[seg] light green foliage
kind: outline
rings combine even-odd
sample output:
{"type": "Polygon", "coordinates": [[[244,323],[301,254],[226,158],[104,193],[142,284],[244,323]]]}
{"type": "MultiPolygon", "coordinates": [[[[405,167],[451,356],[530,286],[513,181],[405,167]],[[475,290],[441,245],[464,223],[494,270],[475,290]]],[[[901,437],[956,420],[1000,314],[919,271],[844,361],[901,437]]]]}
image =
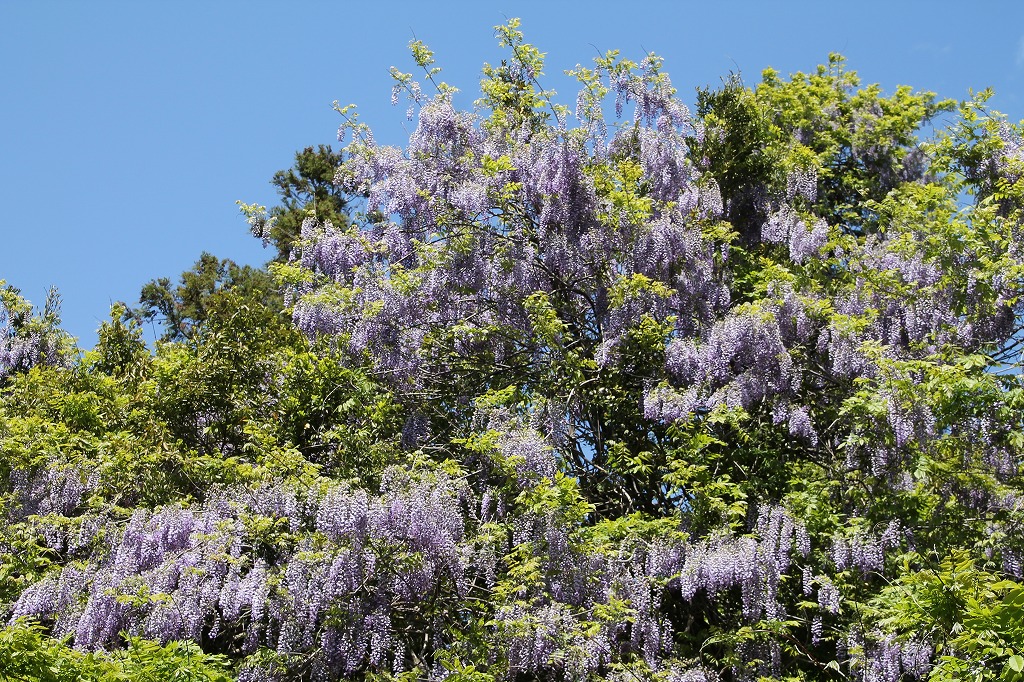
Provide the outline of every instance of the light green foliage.
{"type": "Polygon", "coordinates": [[[1024,586],[1004,579],[977,564],[975,559],[966,551],[956,551],[936,563],[913,553],[904,557],[901,577],[867,605],[864,611],[882,627],[892,631],[910,633],[943,643],[937,652],[938,661],[929,678],[938,682],[997,680],[1016,681],[1021,679],[1021,657],[1024,652],[1024,586]]]}
{"type": "Polygon", "coordinates": [[[10,682],[227,682],[234,678],[229,674],[227,662],[223,657],[205,653],[193,642],[174,642],[164,645],[137,638],[128,639],[124,651],[84,653],[71,648],[66,642],[47,637],[39,626],[19,621],[0,631],[0,679],[10,682]]]}
{"type": "Polygon", "coordinates": [[[219,259],[208,253],[203,253],[192,269],[183,273],[178,284],[174,286],[166,276],[151,281],[142,287],[139,308],[124,311],[126,318],[160,324],[164,330],[160,340],[167,341],[183,341],[198,334],[202,326],[209,323],[213,318],[230,316],[235,309],[243,305],[263,309],[270,325],[273,317],[280,317],[283,301],[273,279],[267,271],[249,266],[239,266],[229,259],[219,259]]]}
{"type": "Polygon", "coordinates": [[[536,47],[525,42],[519,19],[512,19],[507,23],[496,27],[500,45],[511,50],[512,58],[497,67],[484,63],[481,87],[482,96],[477,102],[478,106],[489,109],[491,113],[489,124],[499,129],[515,130],[524,125],[538,129],[554,114],[557,119],[563,118],[566,110],[551,103],[555,92],[541,88],[539,78],[543,76],[544,56],[536,47]]]}

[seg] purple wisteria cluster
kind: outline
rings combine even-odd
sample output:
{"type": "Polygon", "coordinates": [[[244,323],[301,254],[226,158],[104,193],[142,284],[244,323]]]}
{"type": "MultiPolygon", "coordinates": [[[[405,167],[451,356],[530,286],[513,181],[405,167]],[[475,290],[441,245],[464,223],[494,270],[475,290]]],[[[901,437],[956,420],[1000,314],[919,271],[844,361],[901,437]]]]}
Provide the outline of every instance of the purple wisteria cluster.
{"type": "MultiPolygon", "coordinates": [[[[687,601],[735,590],[742,597],[746,619],[783,618],[785,610],[778,598],[781,581],[810,550],[806,529],[779,506],[762,509],[752,535],[734,536],[727,531],[707,540],[648,543],[631,541],[596,547],[587,542],[586,530],[554,510],[543,512],[504,500],[506,493],[493,489],[478,498],[464,480],[436,471],[415,475],[397,467],[386,473],[380,493],[328,483],[318,492],[278,483],[250,489],[228,489],[199,506],[137,511],[125,521],[90,514],[54,533],[50,546],[77,558],[22,592],[10,616],[39,618],[83,649],[117,646],[123,632],[159,640],[240,641],[245,654],[270,649],[285,657],[301,653],[315,679],[332,679],[362,670],[404,670],[428,649],[444,648],[466,623],[456,604],[504,593],[520,561],[538,560],[536,582],[527,581],[492,606],[484,621],[507,675],[556,673],[565,679],[584,680],[627,656],[640,656],[651,669],[694,676],[665,659],[673,644],[673,626],[663,602],[674,594],[687,601]],[[267,529],[286,529],[292,540],[273,540],[267,529]]],[[[534,437],[527,435],[500,445],[514,458],[534,437]]]]}
{"type": "MultiPolygon", "coordinates": [[[[52,622],[55,633],[71,635],[76,646],[86,649],[117,646],[123,632],[165,641],[180,639],[208,641],[242,632],[247,652],[265,646],[283,653],[318,650],[321,674],[404,663],[396,643],[411,636],[404,618],[443,589],[462,596],[469,589],[462,490],[458,482],[444,476],[414,480],[400,472],[392,472],[379,495],[334,486],[317,497],[277,485],[251,491],[228,490],[197,508],[169,507],[150,512],[136,511],[122,529],[106,521],[104,541],[80,563],[73,563],[28,588],[13,606],[12,617],[32,616],[52,622]],[[302,538],[292,547],[264,547],[258,530],[260,522],[282,523],[302,538]]],[[[75,550],[67,539],[53,539],[59,550],[75,550]]]]}
{"type": "Polygon", "coordinates": [[[21,518],[32,515],[43,515],[54,514],[62,516],[74,516],[81,505],[86,494],[97,486],[97,477],[95,473],[86,471],[77,466],[52,462],[48,466],[31,469],[17,468],[12,471],[10,478],[10,489],[13,494],[15,504],[10,511],[12,518],[21,518]]]}
{"type": "MultiPolygon", "coordinates": [[[[0,382],[18,372],[26,371],[32,367],[40,364],[59,365],[65,362],[61,349],[61,333],[49,326],[45,317],[33,316],[30,304],[23,300],[0,279],[0,382]]],[[[47,305],[47,314],[52,315],[51,307],[57,299],[52,296],[47,305]]]]}
{"type": "Polygon", "coordinates": [[[828,240],[829,233],[827,221],[820,218],[809,228],[790,204],[782,204],[778,209],[770,214],[761,231],[761,238],[765,243],[787,244],[790,257],[797,265],[813,257],[819,257],[828,240]]]}
{"type": "Polygon", "coordinates": [[[923,679],[932,668],[933,647],[928,642],[918,639],[899,641],[894,636],[879,632],[866,633],[854,630],[847,638],[845,645],[851,656],[851,669],[863,682],[888,682],[901,679],[923,679]]]}
{"type": "MultiPolygon", "coordinates": [[[[998,342],[1009,334],[1014,282],[946,272],[946,253],[937,253],[914,232],[870,234],[862,243],[836,242],[837,228],[813,213],[819,176],[813,164],[788,173],[785,189],[767,200],[761,242],[785,245],[795,268],[829,257],[842,264],[847,285],[803,289],[786,280],[770,281],[757,301],[738,305],[731,299],[730,245],[708,229],[726,211],[717,183],[690,162],[690,148],[705,132],[675,96],[656,62],[644,62],[636,71],[608,66],[603,71],[619,112],[624,104],[635,103],[633,124],[620,126],[608,140],[601,107],[577,106],[578,127],[536,125],[511,130],[480,115],[457,111],[449,91],[419,102],[418,124],[406,149],[378,146],[364,128],[357,126],[338,180],[367,195],[367,206],[379,217],[364,227],[305,224],[296,263],[312,277],[293,292],[295,321],[307,334],[340,337],[382,375],[402,385],[436,390],[438,379],[454,371],[453,358],[481,357],[499,368],[540,368],[565,357],[549,344],[537,343],[538,319],[527,303],[543,294],[571,336],[560,339],[604,368],[620,362],[619,346],[644,319],[666,325],[666,362],[660,375],[648,376],[648,393],[635,396],[648,419],[669,423],[704,414],[720,406],[754,409],[764,405],[791,436],[816,444],[820,430],[814,410],[796,400],[809,366],[821,382],[879,377],[879,358],[864,353],[865,344],[884,344],[890,360],[916,359],[945,343],[970,344],[998,342]],[[995,310],[973,301],[995,288],[995,310]],[[620,197],[636,193],[633,206],[620,197]]],[[[907,403],[906,397],[890,400],[890,422],[898,448],[931,432],[927,407],[907,403]]],[[[576,406],[566,403],[568,420],[576,406]]]]}
{"type": "Polygon", "coordinates": [[[810,550],[806,529],[781,508],[767,508],[759,515],[756,527],[757,536],[719,536],[695,544],[688,549],[678,577],[680,592],[684,598],[691,599],[698,590],[703,590],[709,596],[736,586],[741,588],[744,616],[752,621],[764,618],[778,620],[785,612],[778,598],[780,580],[791,566],[795,555],[806,557],[810,550]]]}
{"type": "MultiPolygon", "coordinates": [[[[666,363],[659,373],[646,376],[648,391],[635,397],[647,419],[669,423],[702,415],[721,406],[751,410],[763,405],[791,436],[816,445],[820,430],[814,410],[795,399],[810,367],[821,382],[878,377],[880,359],[864,353],[864,343],[885,344],[891,360],[915,359],[944,343],[974,344],[1007,338],[1012,281],[979,281],[969,272],[948,276],[945,253],[936,253],[919,232],[878,232],[857,243],[838,238],[843,229],[815,213],[821,179],[818,166],[805,160],[788,172],[783,188],[758,190],[765,219],[759,233],[763,245],[783,244],[794,268],[830,259],[845,272],[826,288],[799,286],[782,278],[771,281],[753,302],[734,302],[729,239],[711,228],[727,212],[717,180],[692,161],[692,149],[704,139],[704,126],[677,97],[658,59],[649,58],[634,66],[608,59],[584,76],[573,128],[567,111],[556,115],[556,125],[534,116],[511,128],[508,119],[458,111],[448,90],[430,99],[417,89],[418,124],[405,149],[377,145],[365,126],[345,124],[339,135],[353,135],[337,180],[367,196],[367,208],[378,217],[364,227],[307,224],[296,261],[311,277],[295,291],[295,323],[308,334],[340,337],[381,374],[403,385],[437,390],[437,380],[453,372],[453,358],[479,357],[520,377],[565,359],[550,343],[537,343],[538,319],[527,303],[544,294],[565,327],[559,341],[606,369],[623,361],[618,348],[645,319],[665,325],[666,363]],[[633,104],[633,119],[608,131],[601,94],[613,95],[616,117],[633,104]],[[981,286],[996,288],[995,312],[980,305],[981,286]]],[[[909,441],[909,413],[922,408],[893,401],[891,420],[898,448],[909,441]]],[[[883,111],[867,108],[853,124],[861,134],[877,125],[883,111]]],[[[572,421],[579,407],[566,402],[566,419],[572,421]]],[[[865,160],[886,150],[858,149],[865,160]]],[[[509,78],[526,68],[513,59],[509,78]]]]}
{"type": "Polygon", "coordinates": [[[714,179],[701,177],[688,158],[688,140],[700,132],[653,61],[635,73],[617,72],[613,85],[621,104],[636,102],[636,125],[622,128],[610,141],[586,133],[597,120],[584,119],[578,129],[528,127],[510,130],[454,108],[449,92],[423,102],[407,149],[377,146],[361,128],[348,149],[349,160],[338,172],[338,180],[367,195],[367,206],[383,218],[363,229],[307,224],[296,261],[315,278],[296,292],[295,321],[308,334],[342,335],[355,353],[368,353],[380,373],[418,385],[443,371],[447,353],[490,353],[499,364],[509,359],[542,361],[545,350],[532,342],[535,322],[524,303],[537,292],[556,296],[559,315],[573,319],[593,354],[599,345],[609,353],[642,315],[662,320],[672,315],[689,334],[728,304],[728,288],[720,276],[722,249],[702,233],[701,223],[722,215],[722,200],[714,179]],[[650,194],[655,203],[639,213],[614,206],[607,195],[608,183],[629,189],[630,178],[600,175],[599,168],[636,149],[639,173],[651,179],[650,194]],[[662,296],[634,292],[613,303],[608,291],[635,273],[668,287],[662,296]],[[451,338],[439,344],[439,331],[452,329],[451,338]]]}
{"type": "Polygon", "coordinates": [[[996,172],[1011,180],[1019,180],[1024,166],[1024,138],[1021,133],[1005,122],[1001,122],[998,128],[998,137],[1003,146],[1000,154],[995,155],[993,159],[996,172]]]}

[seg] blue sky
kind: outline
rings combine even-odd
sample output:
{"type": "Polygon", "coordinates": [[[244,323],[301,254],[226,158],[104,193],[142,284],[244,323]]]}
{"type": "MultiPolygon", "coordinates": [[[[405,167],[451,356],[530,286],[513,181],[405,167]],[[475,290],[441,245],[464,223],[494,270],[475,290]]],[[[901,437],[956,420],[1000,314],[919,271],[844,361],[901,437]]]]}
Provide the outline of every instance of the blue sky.
{"type": "Polygon", "coordinates": [[[463,90],[458,101],[470,107],[483,62],[502,59],[491,28],[509,17],[522,17],[526,38],[547,53],[548,82],[570,106],[576,95],[560,72],[611,48],[638,59],[648,51],[659,53],[683,98],[692,103],[694,90],[737,70],[752,85],[768,65],[784,73],[811,70],[833,50],[843,53],[865,82],[879,82],[887,91],[902,83],[955,98],[966,98],[969,89],[996,88],[992,105],[1016,121],[1024,117],[1024,3],[1004,3],[819,2],[646,2],[627,10],[627,3],[491,2],[189,2],[61,2],[0,0],[0,259],[0,276],[40,305],[51,284],[62,292],[64,326],[88,348],[112,301],[136,301],[142,283],[159,276],[177,277],[204,251],[257,265],[268,257],[238,214],[236,200],[273,204],[272,174],[291,165],[295,149],[335,141],[339,118],[331,101],[354,102],[380,142],[399,144],[410,130],[402,106],[391,108],[389,66],[414,71],[406,45],[415,36],[434,49],[445,80],[463,90]]]}

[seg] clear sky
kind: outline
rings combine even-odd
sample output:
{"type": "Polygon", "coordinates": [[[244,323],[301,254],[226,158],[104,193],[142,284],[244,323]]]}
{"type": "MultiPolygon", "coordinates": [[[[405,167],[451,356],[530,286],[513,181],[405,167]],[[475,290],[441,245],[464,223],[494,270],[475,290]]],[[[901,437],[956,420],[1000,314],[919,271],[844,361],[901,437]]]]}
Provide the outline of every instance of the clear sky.
{"type": "Polygon", "coordinates": [[[389,66],[414,71],[406,45],[415,36],[434,49],[445,80],[461,89],[460,104],[471,106],[483,61],[501,61],[492,26],[520,16],[527,39],[548,54],[548,80],[569,106],[576,98],[562,72],[611,48],[637,60],[650,50],[663,56],[675,86],[691,104],[695,90],[737,70],[750,85],[768,65],[784,73],[811,70],[833,51],[843,53],[865,82],[879,82],[888,92],[900,83],[958,98],[989,86],[997,91],[991,105],[1016,121],[1024,117],[1024,2],[698,2],[426,2],[285,2],[189,1],[73,2],[0,0],[0,276],[40,305],[51,284],[63,295],[63,324],[87,349],[113,301],[135,302],[142,283],[159,276],[178,277],[204,250],[245,263],[260,264],[269,256],[249,234],[235,201],[273,203],[272,173],[290,166],[297,148],[335,141],[339,120],[330,103],[355,103],[380,142],[398,144],[409,133],[403,106],[391,108],[389,66]]]}

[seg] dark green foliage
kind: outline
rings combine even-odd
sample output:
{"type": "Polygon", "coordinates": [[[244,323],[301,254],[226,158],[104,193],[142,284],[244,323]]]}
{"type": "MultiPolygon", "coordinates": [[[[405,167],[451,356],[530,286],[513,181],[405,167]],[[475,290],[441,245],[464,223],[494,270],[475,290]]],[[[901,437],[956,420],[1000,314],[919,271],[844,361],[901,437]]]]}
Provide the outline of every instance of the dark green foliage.
{"type": "Polygon", "coordinates": [[[161,341],[182,341],[195,335],[198,329],[215,317],[228,317],[242,302],[264,308],[270,313],[283,310],[283,301],[273,279],[266,270],[238,265],[229,259],[220,259],[205,251],[192,268],[182,274],[177,285],[172,285],[171,280],[165,277],[150,281],[142,288],[139,307],[126,313],[133,319],[159,323],[163,329],[161,341]]]}
{"type": "Polygon", "coordinates": [[[277,188],[281,203],[270,210],[269,215],[275,220],[267,237],[277,250],[276,261],[285,263],[300,236],[302,223],[306,219],[312,217],[321,222],[329,222],[340,227],[350,223],[348,214],[350,199],[335,183],[335,174],[342,158],[340,152],[334,152],[329,145],[320,145],[316,148],[308,147],[295,153],[295,165],[290,169],[277,171],[270,182],[277,188]]]}

